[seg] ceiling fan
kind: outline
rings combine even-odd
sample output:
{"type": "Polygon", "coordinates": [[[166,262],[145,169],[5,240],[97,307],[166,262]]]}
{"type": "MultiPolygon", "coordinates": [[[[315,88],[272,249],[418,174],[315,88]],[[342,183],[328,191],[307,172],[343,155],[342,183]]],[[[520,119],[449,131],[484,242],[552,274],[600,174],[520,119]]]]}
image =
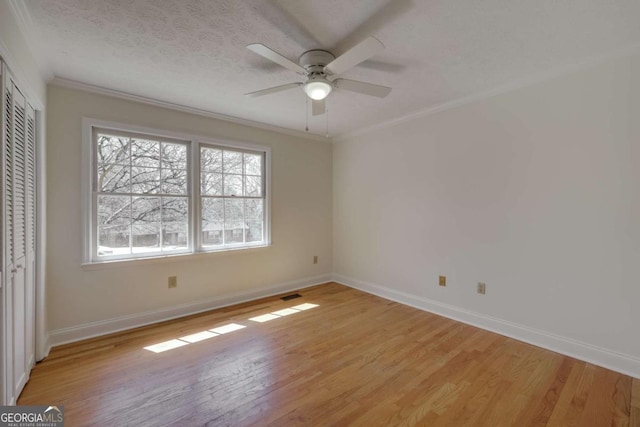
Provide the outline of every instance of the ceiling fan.
{"type": "Polygon", "coordinates": [[[382,98],[390,94],[391,88],[364,82],[337,77],[384,49],[384,45],[374,37],[370,36],[337,58],[329,51],[318,49],[306,51],[300,57],[297,64],[264,45],[257,43],[245,46],[250,50],[286,68],[306,77],[306,82],[295,82],[244,94],[251,97],[261,96],[300,87],[302,86],[306,94],[312,101],[312,112],[313,116],[325,114],[326,108],[325,98],[335,89],[341,89],[382,98]]]}

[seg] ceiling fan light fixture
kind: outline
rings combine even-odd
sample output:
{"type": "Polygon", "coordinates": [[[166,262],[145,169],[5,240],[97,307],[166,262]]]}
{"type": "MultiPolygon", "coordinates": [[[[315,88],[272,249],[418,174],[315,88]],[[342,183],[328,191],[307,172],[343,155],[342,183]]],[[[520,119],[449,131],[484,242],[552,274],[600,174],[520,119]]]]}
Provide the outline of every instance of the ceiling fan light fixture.
{"type": "Polygon", "coordinates": [[[330,82],[323,78],[316,78],[305,83],[304,88],[305,93],[313,100],[322,100],[326,98],[332,90],[332,86],[330,82]]]}

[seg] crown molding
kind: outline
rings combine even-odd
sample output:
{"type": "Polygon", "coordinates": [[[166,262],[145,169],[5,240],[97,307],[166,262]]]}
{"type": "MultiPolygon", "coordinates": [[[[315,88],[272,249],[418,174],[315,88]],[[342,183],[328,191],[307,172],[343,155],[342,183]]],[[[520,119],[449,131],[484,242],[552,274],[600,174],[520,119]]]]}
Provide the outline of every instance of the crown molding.
{"type": "Polygon", "coordinates": [[[154,99],[122,91],[114,90],[69,79],[54,77],[49,83],[56,86],[84,91],[97,94],[104,95],[121,99],[182,112],[206,117],[259,129],[293,136],[313,141],[327,143],[332,143],[331,139],[322,136],[268,124],[221,114],[206,110],[154,99]]]}
{"type": "Polygon", "coordinates": [[[558,78],[591,68],[606,62],[638,54],[640,53],[640,44],[635,44],[621,49],[618,49],[603,55],[594,56],[578,62],[553,69],[553,70],[528,76],[494,88],[414,112],[356,130],[333,136],[333,142],[337,143],[352,138],[366,135],[441,112],[488,99],[496,96],[519,90],[540,83],[558,78]]]}

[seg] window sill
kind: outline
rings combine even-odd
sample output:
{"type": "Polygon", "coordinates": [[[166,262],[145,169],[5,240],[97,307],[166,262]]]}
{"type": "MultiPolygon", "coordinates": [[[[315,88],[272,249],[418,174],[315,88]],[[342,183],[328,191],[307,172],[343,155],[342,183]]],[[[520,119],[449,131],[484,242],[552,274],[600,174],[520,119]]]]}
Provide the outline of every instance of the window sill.
{"type": "Polygon", "coordinates": [[[249,247],[228,249],[214,251],[165,255],[141,258],[133,259],[119,259],[84,263],[80,265],[84,271],[90,271],[114,268],[135,267],[146,265],[176,262],[193,261],[205,258],[224,256],[228,256],[244,254],[262,251],[270,248],[273,244],[265,244],[265,245],[249,247]]]}

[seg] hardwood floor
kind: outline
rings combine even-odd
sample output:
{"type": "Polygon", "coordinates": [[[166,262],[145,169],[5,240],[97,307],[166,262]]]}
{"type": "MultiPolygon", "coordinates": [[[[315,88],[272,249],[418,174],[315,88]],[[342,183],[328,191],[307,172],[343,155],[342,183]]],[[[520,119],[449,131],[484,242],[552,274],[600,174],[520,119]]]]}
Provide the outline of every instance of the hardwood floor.
{"type": "Polygon", "coordinates": [[[632,427],[640,427],[640,379],[633,379],[632,390],[631,404],[630,425],[632,427]]]}
{"type": "Polygon", "coordinates": [[[284,302],[275,297],[55,348],[44,362],[37,364],[18,404],[64,405],[66,426],[201,426],[322,426],[326,425],[395,426],[467,426],[630,426],[632,382],[630,377],[454,321],[332,283],[298,291],[303,297],[284,302]],[[233,323],[247,327],[223,334],[204,334],[176,342],[183,346],[155,354],[144,347],[223,326],[233,323]],[[318,306],[304,310],[286,311],[263,324],[248,319],[310,302],[318,306]],[[186,344],[206,335],[210,338],[186,344]]]}

